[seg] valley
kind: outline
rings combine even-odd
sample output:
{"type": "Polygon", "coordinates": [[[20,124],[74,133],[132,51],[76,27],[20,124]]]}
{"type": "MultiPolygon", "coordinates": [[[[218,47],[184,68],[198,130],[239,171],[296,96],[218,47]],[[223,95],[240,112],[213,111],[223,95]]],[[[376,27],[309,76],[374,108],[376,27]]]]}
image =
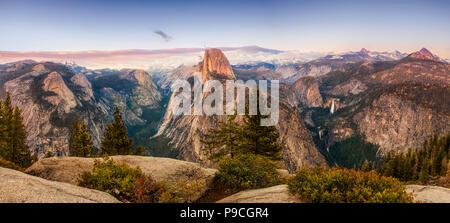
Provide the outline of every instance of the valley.
{"type": "Polygon", "coordinates": [[[202,72],[203,78],[210,79],[207,75],[225,74],[224,79],[249,80],[281,80],[280,93],[281,100],[280,121],[277,128],[280,133],[280,141],[284,148],[282,165],[291,171],[303,166],[320,165],[343,165],[348,167],[361,165],[365,161],[377,161],[390,151],[402,152],[421,146],[425,139],[434,134],[442,135],[450,131],[450,103],[444,99],[449,97],[450,72],[449,65],[425,49],[409,54],[399,53],[377,53],[363,49],[358,52],[351,52],[338,55],[329,55],[303,63],[277,65],[266,62],[246,65],[230,65],[223,52],[207,50],[201,62],[195,66],[182,65],[166,73],[133,69],[109,69],[93,70],[73,64],[63,64],[48,62],[23,61],[2,65],[0,72],[1,95],[10,92],[13,104],[18,106],[22,112],[28,136],[26,141],[32,151],[42,158],[49,150],[59,156],[67,156],[71,122],[75,116],[86,121],[94,143],[98,150],[106,123],[110,121],[115,107],[119,108],[134,144],[145,146],[148,155],[169,157],[202,163],[204,149],[200,140],[207,131],[218,123],[224,117],[204,117],[200,116],[172,117],[167,109],[171,102],[171,84],[178,79],[189,79],[196,70],[202,72]],[[349,151],[338,146],[351,140],[359,145],[349,151]],[[344,156],[354,156],[360,154],[349,161],[344,156]]]}

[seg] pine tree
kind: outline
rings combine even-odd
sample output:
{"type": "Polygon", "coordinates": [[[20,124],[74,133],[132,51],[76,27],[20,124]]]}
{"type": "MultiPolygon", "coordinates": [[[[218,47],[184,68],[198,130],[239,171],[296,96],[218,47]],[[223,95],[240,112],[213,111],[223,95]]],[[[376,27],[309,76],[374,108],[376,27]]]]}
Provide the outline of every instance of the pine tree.
{"type": "Polygon", "coordinates": [[[73,123],[72,124],[72,130],[69,144],[70,146],[70,154],[71,156],[82,157],[92,157],[94,154],[94,146],[92,141],[92,137],[89,132],[86,122],[84,120],[80,123],[77,118],[75,118],[73,123]]]}
{"type": "Polygon", "coordinates": [[[8,91],[6,97],[3,103],[1,112],[2,116],[2,127],[3,127],[2,131],[2,135],[4,144],[2,150],[3,150],[2,155],[4,159],[15,163],[16,156],[16,152],[13,149],[12,139],[13,135],[13,120],[14,110],[11,103],[11,99],[8,91]]]}
{"type": "Polygon", "coordinates": [[[136,150],[134,154],[135,155],[141,156],[145,156],[146,150],[144,146],[140,145],[136,147],[136,150]]]}
{"type": "Polygon", "coordinates": [[[426,161],[424,164],[423,162],[423,166],[419,174],[419,179],[418,179],[421,183],[425,183],[424,184],[428,182],[429,178],[429,174],[430,170],[429,165],[426,161]]]}
{"type": "Polygon", "coordinates": [[[369,171],[373,170],[373,163],[369,161],[366,160],[361,167],[360,170],[365,171],[369,171]]]}
{"type": "Polygon", "coordinates": [[[237,115],[229,115],[226,121],[220,122],[217,129],[211,129],[208,134],[205,135],[202,141],[205,145],[205,152],[209,159],[215,162],[219,161],[222,157],[230,155],[232,159],[239,151],[239,145],[241,138],[239,125],[235,121],[237,115]]]}
{"type": "Polygon", "coordinates": [[[119,110],[116,106],[114,113],[114,121],[108,125],[105,131],[104,136],[103,142],[101,143],[101,147],[102,153],[110,155],[124,155],[133,154],[134,150],[133,142],[127,135],[127,130],[119,110]]]}
{"type": "Polygon", "coordinates": [[[26,142],[27,135],[19,107],[15,107],[13,115],[12,124],[13,129],[12,130],[12,136],[11,140],[12,144],[12,150],[15,157],[11,161],[17,164],[22,167],[27,167],[32,164],[33,160],[30,150],[26,142]]]}
{"type": "Polygon", "coordinates": [[[6,132],[6,127],[4,118],[3,113],[3,103],[1,99],[0,101],[0,157],[4,159],[6,159],[7,155],[7,149],[6,132]]]}
{"type": "Polygon", "coordinates": [[[80,146],[79,156],[82,157],[92,157],[94,153],[94,146],[92,141],[92,137],[90,134],[86,124],[85,121],[82,121],[81,126],[79,132],[78,139],[78,143],[80,146]]]}
{"type": "Polygon", "coordinates": [[[81,149],[80,148],[79,140],[78,140],[80,132],[80,124],[77,116],[75,118],[72,124],[71,133],[69,141],[69,150],[70,156],[78,156],[78,153],[79,155],[81,149]]]}
{"type": "Polygon", "coordinates": [[[256,115],[246,115],[246,118],[242,127],[241,135],[242,141],[238,148],[242,151],[247,151],[254,154],[261,155],[265,156],[273,160],[280,160],[282,147],[277,141],[279,137],[279,134],[275,126],[261,126],[261,119],[266,118],[265,116],[261,115],[259,111],[256,115]]]}
{"type": "MultiPolygon", "coordinates": [[[[261,119],[264,119],[268,117],[263,115],[259,112],[259,104],[256,115],[249,115],[249,107],[246,103],[246,114],[243,126],[238,126],[235,121],[236,116],[228,116],[227,121],[219,124],[219,128],[210,130],[209,134],[206,134],[204,140],[202,140],[206,147],[206,152],[209,156],[211,160],[215,161],[220,160],[221,157],[228,155],[232,157],[239,153],[246,153],[265,156],[272,160],[280,160],[282,147],[277,141],[279,137],[279,134],[275,126],[261,126],[261,119]]],[[[257,92],[257,102],[259,102],[259,89],[257,92]]]]}
{"type": "Polygon", "coordinates": [[[18,107],[13,107],[11,101],[11,97],[8,91],[5,98],[4,101],[0,101],[0,156],[4,159],[8,161],[12,162],[19,166],[23,168],[30,166],[33,162],[33,158],[26,142],[27,135],[23,121],[20,111],[18,107]]]}

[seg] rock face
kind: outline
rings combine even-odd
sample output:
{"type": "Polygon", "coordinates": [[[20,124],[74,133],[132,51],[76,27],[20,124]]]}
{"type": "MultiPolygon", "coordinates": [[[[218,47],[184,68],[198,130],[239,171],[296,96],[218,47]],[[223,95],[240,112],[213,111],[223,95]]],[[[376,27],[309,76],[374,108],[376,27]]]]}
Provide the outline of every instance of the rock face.
{"type": "Polygon", "coordinates": [[[71,90],[67,87],[64,81],[61,76],[58,72],[51,72],[51,73],[47,75],[43,82],[43,90],[47,92],[52,92],[57,95],[54,95],[48,96],[44,99],[46,100],[55,106],[59,105],[60,104],[64,104],[63,106],[65,113],[69,112],[71,108],[74,108],[77,104],[75,100],[75,97],[71,90]]]}
{"type": "MultiPolygon", "coordinates": [[[[206,191],[214,176],[216,171],[215,169],[202,168],[199,164],[178,160],[167,158],[161,158],[141,156],[110,156],[116,162],[123,162],[128,164],[133,167],[140,167],[142,171],[149,175],[151,175],[156,182],[164,182],[170,185],[175,185],[179,183],[194,183],[198,185],[196,193],[199,198],[206,191]]],[[[40,160],[27,169],[25,173],[49,180],[68,183],[75,185],[77,186],[78,178],[83,172],[92,170],[95,158],[65,157],[54,157],[40,160]]]]}
{"type": "Polygon", "coordinates": [[[407,184],[406,189],[408,193],[412,193],[414,201],[416,202],[427,203],[450,203],[450,189],[442,187],[434,186],[412,185],[408,185],[407,184]]]}
{"type": "Polygon", "coordinates": [[[428,49],[424,48],[420,49],[422,50],[413,53],[407,56],[410,58],[426,60],[434,60],[439,61],[439,58],[433,55],[428,49]]]}
{"type": "Polygon", "coordinates": [[[319,59],[305,64],[299,65],[294,65],[282,66],[276,69],[277,72],[280,73],[283,78],[282,82],[288,84],[292,84],[296,81],[302,77],[309,76],[316,77],[321,76],[328,73],[334,69],[342,63],[333,64],[331,63],[323,63],[319,59]]]}
{"type": "Polygon", "coordinates": [[[27,133],[27,142],[33,152],[36,152],[41,158],[47,151],[51,151],[60,156],[69,155],[68,142],[70,131],[69,129],[75,116],[82,120],[86,121],[95,145],[99,145],[102,133],[107,121],[104,114],[97,106],[96,100],[91,97],[92,93],[92,89],[83,74],[75,74],[66,67],[60,64],[48,63],[27,63],[23,64],[17,64],[0,70],[0,87],[4,92],[8,91],[11,94],[12,104],[19,107],[22,113],[27,133]]]}
{"type": "Polygon", "coordinates": [[[108,71],[108,73],[98,75],[91,80],[95,95],[103,112],[107,114],[108,119],[112,120],[114,109],[117,105],[122,114],[127,127],[141,126],[147,123],[152,117],[149,118],[151,111],[160,109],[161,95],[156,85],[152,80],[150,75],[146,72],[142,70],[136,70],[124,69],[119,71],[108,71]]]}
{"type": "Polygon", "coordinates": [[[37,153],[42,158],[47,151],[51,151],[60,157],[69,155],[68,146],[71,124],[75,117],[85,121],[93,138],[94,145],[99,147],[107,122],[112,120],[114,108],[119,107],[131,135],[140,134],[145,140],[155,133],[157,124],[162,117],[163,109],[160,104],[161,100],[161,95],[156,85],[149,74],[141,70],[107,70],[95,71],[95,75],[90,70],[82,69],[87,73],[91,72],[88,77],[83,73],[75,73],[68,67],[62,64],[50,63],[24,62],[5,67],[0,70],[0,87],[3,93],[7,91],[11,93],[12,103],[20,108],[28,135],[27,142],[33,152],[37,153]]]}
{"type": "Polygon", "coordinates": [[[94,97],[91,83],[88,80],[84,74],[79,73],[75,75],[71,78],[71,80],[72,82],[77,85],[80,86],[83,92],[83,99],[87,101],[88,100],[92,99],[94,97]]]}
{"type": "Polygon", "coordinates": [[[221,50],[212,48],[205,50],[203,61],[198,64],[196,72],[202,72],[202,83],[204,83],[208,80],[214,79],[218,80],[226,79],[230,80],[232,79],[236,79],[231,66],[228,60],[222,52],[221,50]]]}
{"type": "Polygon", "coordinates": [[[297,80],[294,84],[290,86],[290,90],[291,94],[287,97],[290,104],[296,107],[300,105],[308,107],[321,107],[323,104],[323,100],[319,90],[318,80],[314,77],[308,77],[304,77],[297,80]]]}
{"type": "Polygon", "coordinates": [[[273,187],[251,190],[243,191],[230,196],[220,200],[216,203],[302,203],[295,195],[291,194],[287,186],[288,185],[279,185],[273,187]]]}
{"type": "Polygon", "coordinates": [[[179,80],[187,80],[192,74],[192,73],[196,71],[196,66],[194,66],[180,65],[180,66],[170,71],[169,73],[165,74],[160,74],[155,77],[155,75],[154,74],[154,78],[157,79],[157,83],[160,88],[165,89],[170,89],[174,81],[179,80]]]}
{"type": "Polygon", "coordinates": [[[405,151],[410,148],[419,148],[426,139],[434,134],[444,134],[450,131],[450,102],[442,99],[450,97],[450,66],[435,59],[421,57],[417,55],[432,55],[428,50],[422,50],[400,60],[390,61],[381,61],[361,60],[343,64],[327,74],[318,77],[319,90],[324,102],[323,106],[328,112],[306,106],[302,107],[304,116],[313,117],[308,123],[309,127],[315,132],[317,141],[324,145],[322,149],[327,150],[334,144],[350,137],[362,135],[366,141],[379,145],[381,156],[389,151],[405,151]],[[334,101],[334,109],[331,108],[334,101]]]}
{"type": "Polygon", "coordinates": [[[119,203],[119,201],[112,196],[104,192],[80,187],[65,183],[51,181],[37,177],[28,175],[14,170],[4,168],[0,168],[0,203],[119,203]]]}
{"type": "MultiPolygon", "coordinates": [[[[192,115],[174,116],[170,108],[175,94],[173,94],[169,104],[169,108],[166,113],[156,136],[164,136],[170,138],[170,145],[179,155],[180,159],[207,164],[207,160],[204,151],[204,146],[201,141],[211,128],[217,128],[219,122],[225,120],[225,115],[220,116],[192,115]]],[[[280,142],[283,147],[283,155],[284,159],[282,163],[287,170],[294,171],[300,166],[318,165],[325,165],[325,160],[315,147],[313,142],[298,112],[284,101],[280,101],[280,117],[277,125],[280,135],[280,142]]],[[[197,70],[202,72],[201,80],[209,80],[213,79],[222,81],[235,79],[231,67],[223,54],[216,49],[208,49],[205,53],[205,57],[198,65],[197,70]],[[223,74],[216,72],[224,72],[223,74]]],[[[204,93],[201,98],[206,98],[204,93]]]]}
{"type": "Polygon", "coordinates": [[[410,148],[419,148],[425,140],[435,133],[439,134],[444,134],[450,131],[450,120],[449,116],[444,115],[401,99],[401,98],[391,95],[384,95],[379,98],[374,100],[372,104],[354,117],[355,122],[358,123],[361,132],[366,136],[366,140],[372,143],[380,145],[381,152],[385,153],[392,150],[406,152],[410,148]]]}

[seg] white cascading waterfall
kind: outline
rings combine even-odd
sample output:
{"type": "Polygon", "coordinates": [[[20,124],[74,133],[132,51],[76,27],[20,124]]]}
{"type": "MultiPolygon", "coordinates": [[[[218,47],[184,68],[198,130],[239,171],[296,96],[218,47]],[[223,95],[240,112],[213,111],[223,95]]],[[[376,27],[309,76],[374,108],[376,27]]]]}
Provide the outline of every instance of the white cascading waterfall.
{"type": "Polygon", "coordinates": [[[330,109],[330,113],[333,114],[335,111],[335,101],[336,100],[332,99],[332,104],[330,109]]]}

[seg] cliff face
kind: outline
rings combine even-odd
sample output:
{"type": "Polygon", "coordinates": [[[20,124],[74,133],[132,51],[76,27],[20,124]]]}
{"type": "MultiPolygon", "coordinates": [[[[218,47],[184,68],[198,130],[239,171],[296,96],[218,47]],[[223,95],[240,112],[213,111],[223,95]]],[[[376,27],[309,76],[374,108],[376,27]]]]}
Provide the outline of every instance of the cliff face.
{"type": "Polygon", "coordinates": [[[205,83],[205,81],[213,79],[219,80],[228,79],[236,79],[230,64],[228,60],[222,52],[221,50],[212,48],[214,49],[209,49],[205,50],[203,61],[200,62],[197,66],[197,72],[202,72],[202,83],[205,83]]]}
{"type": "Polygon", "coordinates": [[[152,76],[143,70],[125,69],[120,70],[108,70],[104,72],[98,71],[100,73],[95,76],[90,78],[94,92],[94,96],[97,101],[97,106],[101,109],[105,116],[109,121],[113,121],[113,113],[116,106],[121,112],[124,121],[127,127],[128,135],[133,138],[135,144],[147,146],[149,138],[156,133],[157,127],[164,113],[164,108],[162,102],[162,96],[156,85],[152,80],[152,76]]]}
{"type": "Polygon", "coordinates": [[[323,100],[319,90],[318,80],[314,77],[307,76],[299,79],[294,84],[290,86],[290,93],[288,97],[288,100],[290,104],[296,107],[300,105],[308,107],[321,107],[323,103],[323,100]]]}
{"type": "Polygon", "coordinates": [[[361,132],[366,136],[366,140],[372,143],[380,145],[381,152],[384,154],[390,150],[406,152],[410,148],[419,148],[425,140],[435,133],[440,134],[444,134],[450,131],[450,116],[436,112],[428,108],[419,106],[394,95],[382,95],[373,102],[361,112],[354,116],[354,120],[358,125],[361,132]]]}
{"type": "Polygon", "coordinates": [[[93,138],[94,145],[99,147],[104,129],[108,121],[112,120],[112,114],[116,105],[120,109],[132,135],[139,133],[148,138],[155,133],[155,122],[159,121],[163,112],[160,104],[161,96],[150,75],[142,70],[128,70],[114,71],[110,70],[106,73],[98,73],[90,80],[82,73],[75,74],[72,70],[62,64],[48,63],[20,63],[0,69],[0,88],[11,93],[13,104],[19,106],[22,112],[28,135],[28,146],[41,157],[49,150],[60,156],[65,156],[69,154],[68,145],[71,124],[75,117],[85,121],[93,138]],[[146,126],[139,129],[133,128],[137,126],[146,126]]]}
{"type": "Polygon", "coordinates": [[[146,124],[148,118],[146,113],[154,109],[158,109],[160,107],[161,95],[156,85],[152,80],[150,75],[146,72],[142,70],[134,70],[124,69],[119,71],[110,72],[106,74],[100,74],[91,80],[93,85],[95,98],[98,98],[98,105],[103,111],[107,115],[108,119],[112,120],[114,109],[117,105],[122,114],[124,120],[128,127],[146,124]]]}
{"type": "Polygon", "coordinates": [[[159,74],[157,77],[157,81],[156,79],[158,86],[162,89],[170,89],[174,81],[179,80],[185,80],[189,78],[192,74],[192,73],[196,71],[196,66],[194,66],[180,65],[180,66],[172,70],[166,74],[159,74]]]}
{"type": "MultiPolygon", "coordinates": [[[[171,109],[168,109],[156,136],[165,136],[171,139],[170,144],[175,151],[179,154],[179,158],[186,160],[208,164],[204,152],[204,147],[200,140],[208,133],[210,129],[217,128],[219,121],[224,121],[226,116],[187,115],[181,116],[174,116],[171,109]]],[[[313,142],[306,129],[298,111],[292,108],[285,102],[281,100],[280,105],[280,116],[277,128],[281,134],[279,140],[283,147],[283,160],[282,164],[287,168],[292,171],[301,166],[318,165],[324,165],[325,161],[321,154],[316,149],[313,142]]],[[[207,49],[203,60],[197,67],[197,71],[201,72],[201,80],[204,81],[213,79],[222,81],[223,82],[228,79],[235,79],[234,74],[225,56],[218,49],[207,49]]],[[[173,94],[169,103],[170,108],[175,94],[173,94]]],[[[238,121],[242,121],[242,117],[238,117],[238,121]]],[[[202,98],[207,97],[203,93],[202,98]]],[[[188,81],[192,81],[192,76],[188,81]]]]}
{"type": "Polygon", "coordinates": [[[449,132],[450,116],[450,101],[445,99],[450,97],[450,65],[441,62],[427,50],[422,50],[411,54],[407,57],[396,61],[362,61],[344,65],[335,71],[319,77],[319,86],[320,92],[325,102],[323,106],[326,112],[313,110],[304,107],[314,118],[313,126],[315,132],[323,131],[325,135],[321,139],[327,149],[335,143],[357,134],[364,136],[366,141],[379,145],[381,154],[391,151],[405,151],[410,148],[419,147],[425,139],[436,133],[441,134],[449,132]],[[331,113],[331,107],[334,100],[335,108],[331,113]]]}
{"type": "Polygon", "coordinates": [[[13,105],[17,105],[21,110],[28,135],[27,136],[27,142],[31,149],[41,157],[48,151],[52,151],[56,154],[64,156],[69,154],[68,147],[68,142],[70,131],[70,126],[75,116],[86,122],[93,138],[94,144],[98,146],[106,121],[101,110],[97,108],[95,100],[91,96],[92,88],[85,82],[87,78],[80,74],[76,75],[68,69],[62,65],[50,63],[35,63],[31,64],[19,64],[7,68],[0,71],[0,75],[3,78],[1,88],[5,91],[10,92],[13,105]]]}

